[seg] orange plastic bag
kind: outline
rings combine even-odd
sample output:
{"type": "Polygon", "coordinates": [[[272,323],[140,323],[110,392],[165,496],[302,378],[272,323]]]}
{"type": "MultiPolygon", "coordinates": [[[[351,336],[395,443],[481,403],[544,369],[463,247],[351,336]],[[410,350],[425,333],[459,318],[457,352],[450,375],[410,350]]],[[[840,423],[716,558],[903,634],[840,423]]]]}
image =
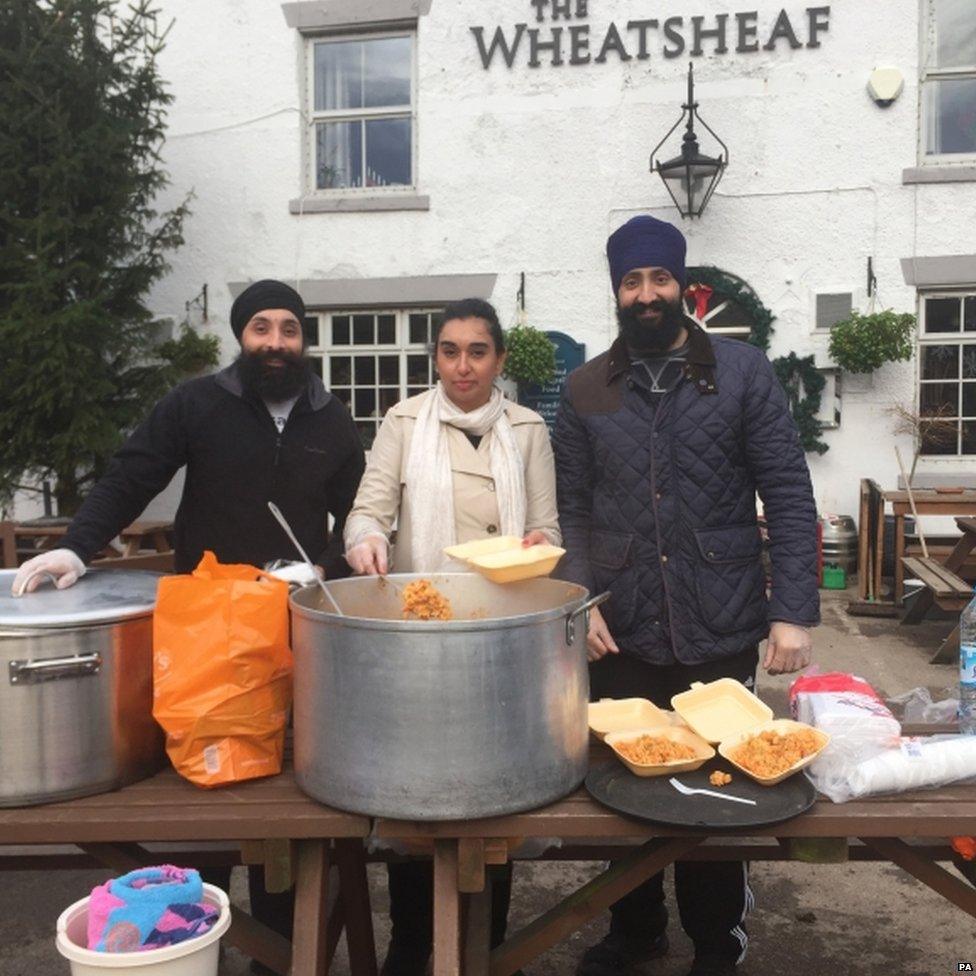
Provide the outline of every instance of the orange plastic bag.
{"type": "Polygon", "coordinates": [[[288,584],[247,565],[222,565],[207,551],[192,574],[167,577],[160,580],[153,624],[154,716],[166,733],[166,750],[177,772],[197,785],[210,787],[278,773],[281,769],[286,723],[292,695],[292,657],[288,642],[288,584]]]}

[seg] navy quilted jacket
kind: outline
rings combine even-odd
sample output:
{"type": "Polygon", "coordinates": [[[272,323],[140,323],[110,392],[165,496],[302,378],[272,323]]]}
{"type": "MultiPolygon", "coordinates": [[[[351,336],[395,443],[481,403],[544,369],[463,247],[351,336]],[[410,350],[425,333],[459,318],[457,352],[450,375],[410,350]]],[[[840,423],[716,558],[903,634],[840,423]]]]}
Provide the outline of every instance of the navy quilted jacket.
{"type": "Polygon", "coordinates": [[[820,622],[816,570],[816,513],[808,469],[782,387],[763,351],[741,341],[711,336],[689,321],[689,355],[679,384],[655,404],[632,378],[624,340],[570,374],[565,387],[554,434],[560,524],[567,552],[558,574],[597,593],[607,589],[613,594],[602,610],[620,650],[655,663],[699,663],[733,655],[764,638],[773,620],[811,626],[820,622]],[[755,499],[757,491],[764,504],[772,566],[772,589],[767,598],[755,499]]]}

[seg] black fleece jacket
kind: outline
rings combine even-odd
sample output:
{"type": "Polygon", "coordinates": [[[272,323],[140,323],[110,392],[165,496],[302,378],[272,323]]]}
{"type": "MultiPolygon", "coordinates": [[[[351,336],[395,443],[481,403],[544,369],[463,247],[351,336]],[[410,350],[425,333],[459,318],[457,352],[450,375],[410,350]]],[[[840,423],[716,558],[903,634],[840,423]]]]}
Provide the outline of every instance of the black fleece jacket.
{"type": "Polygon", "coordinates": [[[278,505],[308,554],[332,577],[349,574],[342,552],[342,530],[364,468],[364,454],[356,428],[346,408],[314,376],[296,402],[280,435],[263,401],[244,391],[235,365],[216,374],[188,381],[166,395],[114,456],[104,477],[96,484],[71,523],[63,544],[86,562],[138,516],[181,466],[186,465],[185,485],[175,521],[175,571],[186,573],[196,566],[205,550],[213,550],[221,562],[260,565],[275,558],[298,559],[296,551],[267,508],[269,499],[278,505]],[[327,527],[329,513],[336,519],[331,538],[327,527]]]}

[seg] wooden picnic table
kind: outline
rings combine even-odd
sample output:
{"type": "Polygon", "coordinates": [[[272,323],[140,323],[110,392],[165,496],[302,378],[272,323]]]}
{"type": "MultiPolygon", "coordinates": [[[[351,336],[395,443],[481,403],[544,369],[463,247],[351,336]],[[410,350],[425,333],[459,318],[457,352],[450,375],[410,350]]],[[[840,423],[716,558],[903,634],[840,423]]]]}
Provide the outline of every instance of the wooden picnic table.
{"type": "MultiPolygon", "coordinates": [[[[119,533],[120,547],[110,543],[98,554],[106,558],[132,558],[147,550],[157,554],[172,553],[169,535],[173,528],[170,521],[143,520],[134,522],[119,533]]],[[[39,521],[24,523],[7,523],[6,533],[13,538],[15,548],[14,559],[5,553],[4,564],[10,568],[15,568],[19,557],[28,557],[58,546],[67,532],[68,523],[63,521],[49,524],[39,521]]]]}
{"type": "MultiPolygon", "coordinates": [[[[810,811],[785,822],[758,828],[706,831],[657,825],[623,816],[599,804],[582,788],[564,799],[537,810],[478,821],[430,823],[377,819],[373,833],[379,838],[432,842],[435,880],[433,976],[509,976],[605,910],[620,897],[677,859],[708,858],[751,860],[782,860],[798,854],[808,861],[811,838],[829,854],[821,860],[883,860],[895,864],[976,918],[976,890],[936,863],[949,857],[947,837],[976,834],[976,785],[957,785],[939,789],[837,804],[820,798],[810,811]],[[565,844],[556,857],[580,860],[616,858],[609,868],[490,952],[488,946],[490,899],[484,865],[505,860],[506,838],[559,837],[565,844]]],[[[602,746],[592,749],[592,761],[610,761],[610,751],[602,746]]]]}
{"type": "MultiPolygon", "coordinates": [[[[964,564],[976,548],[976,517],[957,517],[955,521],[961,533],[960,538],[942,564],[933,558],[903,557],[902,562],[907,571],[918,578],[923,584],[923,588],[902,620],[902,624],[919,624],[933,604],[948,611],[959,612],[973,599],[973,588],[968,580],[962,577],[964,564]]],[[[960,631],[958,621],[931,659],[931,663],[945,663],[958,657],[960,641],[960,631]]]]}
{"type": "MultiPolygon", "coordinates": [[[[912,493],[918,515],[970,516],[976,518],[976,489],[966,488],[959,491],[951,491],[932,489],[913,489],[912,493]]],[[[904,594],[905,518],[913,513],[907,490],[883,491],[884,500],[891,503],[894,515],[894,540],[895,548],[893,601],[896,606],[902,606],[904,594]]]]}
{"type": "MultiPolygon", "coordinates": [[[[35,856],[0,851],[0,868],[60,868],[93,862],[120,872],[160,862],[161,855],[140,845],[148,843],[215,842],[216,850],[202,857],[203,863],[229,857],[226,842],[286,840],[292,841],[296,892],[293,943],[285,939],[240,910],[232,908],[232,925],[224,939],[284,976],[325,976],[341,927],[345,927],[353,976],[377,976],[362,841],[370,832],[370,819],[329,808],[307,797],[298,788],[289,765],[281,775],[210,790],[198,788],[178,776],[170,767],[143,781],[110,793],[38,806],[0,809],[0,845],[75,845],[84,855],[37,852],[35,856]],[[339,879],[338,894],[333,892],[331,914],[329,873],[334,863],[339,879]]],[[[202,853],[192,849],[183,854],[172,850],[162,859],[179,858],[191,865],[202,853]]]]}

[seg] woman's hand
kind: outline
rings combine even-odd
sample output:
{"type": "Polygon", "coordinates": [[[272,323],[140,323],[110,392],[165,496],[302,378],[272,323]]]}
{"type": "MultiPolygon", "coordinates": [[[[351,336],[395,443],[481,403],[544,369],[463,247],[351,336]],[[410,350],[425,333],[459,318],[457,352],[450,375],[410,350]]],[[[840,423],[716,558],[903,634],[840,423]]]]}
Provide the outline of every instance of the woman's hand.
{"type": "Polygon", "coordinates": [[[594,607],[589,612],[589,627],[587,637],[587,660],[592,663],[598,661],[608,653],[617,654],[619,649],[614,641],[598,607],[594,607]]]}
{"type": "Polygon", "coordinates": [[[377,535],[369,535],[345,552],[345,559],[357,575],[385,575],[388,571],[388,543],[384,537],[377,535]]]}
{"type": "Polygon", "coordinates": [[[530,547],[536,545],[546,545],[550,544],[549,540],[543,531],[537,529],[527,532],[523,538],[522,543],[522,548],[530,547]]]}

